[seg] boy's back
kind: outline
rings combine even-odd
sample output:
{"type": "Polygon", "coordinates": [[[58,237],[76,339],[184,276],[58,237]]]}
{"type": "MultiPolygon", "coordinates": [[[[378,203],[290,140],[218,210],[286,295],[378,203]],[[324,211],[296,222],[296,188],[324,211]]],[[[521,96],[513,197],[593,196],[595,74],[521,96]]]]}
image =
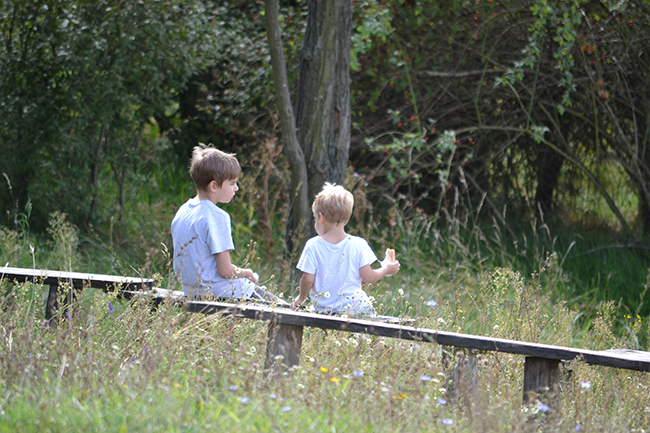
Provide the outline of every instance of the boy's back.
{"type": "Polygon", "coordinates": [[[186,294],[194,296],[212,295],[222,297],[250,297],[254,285],[244,284],[245,280],[239,279],[241,284],[237,284],[238,280],[226,279],[219,275],[216,260],[216,254],[226,251],[235,250],[231,235],[231,223],[229,214],[208,200],[200,200],[196,197],[187,201],[178,211],[172,223],[172,235],[174,243],[174,270],[183,287],[186,294]]]}
{"type": "Polygon", "coordinates": [[[368,296],[362,288],[362,282],[359,269],[376,262],[377,258],[365,239],[356,236],[348,235],[335,245],[318,236],[311,238],[307,243],[298,263],[297,268],[306,273],[316,274],[312,291],[312,299],[316,310],[325,312],[359,314],[372,312],[372,304],[368,296]]]}

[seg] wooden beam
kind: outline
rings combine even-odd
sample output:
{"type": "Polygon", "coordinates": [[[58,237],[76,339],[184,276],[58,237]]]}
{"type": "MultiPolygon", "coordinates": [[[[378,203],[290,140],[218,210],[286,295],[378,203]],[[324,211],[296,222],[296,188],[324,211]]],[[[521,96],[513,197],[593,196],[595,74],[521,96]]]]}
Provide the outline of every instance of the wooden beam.
{"type": "Polygon", "coordinates": [[[45,318],[47,325],[53,327],[57,327],[59,318],[58,315],[58,299],[59,295],[58,290],[58,282],[49,286],[49,291],[46,306],[45,314],[45,318]]]}
{"type": "Polygon", "coordinates": [[[447,377],[446,386],[448,401],[456,403],[462,398],[465,405],[468,406],[478,398],[478,354],[476,350],[446,346],[442,346],[442,363],[447,377]]]}
{"type": "Polygon", "coordinates": [[[560,362],[557,360],[535,357],[526,357],[524,369],[523,402],[526,404],[538,399],[551,408],[559,411],[560,399],[560,383],[561,377],[560,362]]]}
{"type": "Polygon", "coordinates": [[[302,344],[303,326],[280,324],[272,321],[269,325],[267,337],[266,357],[265,368],[270,369],[277,373],[287,368],[299,365],[302,344]]]}
{"type": "Polygon", "coordinates": [[[86,287],[96,288],[105,290],[120,289],[136,289],[153,288],[155,280],[137,277],[128,277],[98,274],[60,271],[28,269],[22,268],[4,267],[0,267],[0,280],[23,282],[32,282],[36,284],[47,285],[59,284],[60,281],[67,282],[73,287],[80,289],[86,287]]]}
{"type": "Polygon", "coordinates": [[[435,343],[443,345],[474,349],[481,351],[494,351],[555,360],[571,360],[580,357],[588,364],[643,371],[650,371],[650,353],[637,351],[616,352],[608,351],[598,351],[502,339],[449,332],[390,323],[385,323],[364,319],[348,318],[265,306],[204,301],[185,301],[186,311],[208,314],[218,313],[237,317],[273,321],[283,324],[314,327],[402,339],[435,343]]]}

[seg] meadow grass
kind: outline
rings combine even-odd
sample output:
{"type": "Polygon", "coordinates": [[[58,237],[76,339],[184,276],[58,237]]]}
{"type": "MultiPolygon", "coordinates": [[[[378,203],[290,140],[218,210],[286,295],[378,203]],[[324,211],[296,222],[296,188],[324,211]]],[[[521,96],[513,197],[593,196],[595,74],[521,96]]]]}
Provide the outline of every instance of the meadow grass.
{"type": "MultiPolygon", "coordinates": [[[[576,431],[650,431],[650,381],[647,373],[588,366],[579,360],[564,365],[561,407],[548,410],[537,401],[522,406],[523,357],[499,353],[479,353],[479,395],[463,394],[458,402],[451,399],[441,349],[436,345],[305,328],[300,366],[276,378],[265,371],[266,322],[191,314],[165,304],[156,310],[140,300],[130,303],[98,291],[86,290],[75,306],[73,317],[52,328],[43,323],[47,288],[31,284],[12,285],[3,280],[0,323],[0,431],[202,431],[206,429],[254,431],[576,431]]],[[[449,218],[441,225],[425,215],[397,212],[394,226],[379,221],[363,228],[377,252],[393,246],[403,266],[399,274],[367,287],[380,313],[415,318],[417,326],[536,342],[596,349],[624,348],[645,350],[647,342],[647,316],[636,318],[614,301],[588,301],[589,289],[577,298],[568,288],[576,281],[585,281],[566,271],[578,244],[569,248],[541,224],[515,243],[497,223],[486,227],[458,218],[449,218]]],[[[114,258],[94,259],[79,244],[85,242],[60,215],[52,218],[49,242],[25,232],[2,231],[0,258],[14,266],[103,271],[114,258]]],[[[271,258],[279,254],[277,236],[262,247],[250,241],[238,257],[253,262],[268,279],[271,290],[290,296],[291,273],[271,258]]],[[[239,209],[236,245],[240,245],[255,232],[244,216],[254,204],[253,198],[239,209]]],[[[159,281],[170,285],[168,254],[160,248],[159,281]]],[[[144,270],[122,263],[121,273],[130,274],[144,270]]],[[[360,230],[352,221],[350,231],[360,230]]]]}

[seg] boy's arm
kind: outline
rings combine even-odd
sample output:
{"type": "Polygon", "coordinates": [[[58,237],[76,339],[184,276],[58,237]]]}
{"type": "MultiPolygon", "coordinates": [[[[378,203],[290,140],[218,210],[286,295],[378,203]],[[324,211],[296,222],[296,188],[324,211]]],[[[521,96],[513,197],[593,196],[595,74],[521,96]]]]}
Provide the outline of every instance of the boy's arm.
{"type": "Polygon", "coordinates": [[[366,283],[374,283],[376,282],[385,276],[390,275],[396,274],[400,269],[400,265],[399,260],[391,263],[382,262],[382,267],[378,269],[372,269],[369,264],[364,266],[359,269],[361,279],[366,283]]]}
{"type": "Polygon", "coordinates": [[[240,268],[233,265],[230,258],[230,251],[225,251],[220,253],[216,254],[217,268],[219,275],[225,279],[238,278],[246,278],[254,283],[258,282],[256,275],[250,268],[240,268]]]}
{"type": "Polygon", "coordinates": [[[308,297],[315,280],[315,274],[303,273],[300,282],[300,293],[294,300],[291,304],[290,308],[295,310],[301,306],[305,301],[308,297]]]}

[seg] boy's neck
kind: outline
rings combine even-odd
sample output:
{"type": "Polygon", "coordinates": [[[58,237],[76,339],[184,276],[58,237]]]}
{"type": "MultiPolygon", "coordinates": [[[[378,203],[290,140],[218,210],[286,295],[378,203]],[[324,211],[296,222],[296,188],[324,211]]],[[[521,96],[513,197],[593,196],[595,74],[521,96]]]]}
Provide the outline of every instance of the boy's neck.
{"type": "Polygon", "coordinates": [[[214,200],[209,191],[204,190],[200,189],[197,188],[197,196],[198,200],[208,200],[215,204],[216,204],[215,200],[214,200]]]}
{"type": "Polygon", "coordinates": [[[324,240],[332,244],[337,244],[347,237],[347,233],[345,231],[345,224],[336,224],[325,222],[323,225],[323,233],[320,237],[324,240]]]}

